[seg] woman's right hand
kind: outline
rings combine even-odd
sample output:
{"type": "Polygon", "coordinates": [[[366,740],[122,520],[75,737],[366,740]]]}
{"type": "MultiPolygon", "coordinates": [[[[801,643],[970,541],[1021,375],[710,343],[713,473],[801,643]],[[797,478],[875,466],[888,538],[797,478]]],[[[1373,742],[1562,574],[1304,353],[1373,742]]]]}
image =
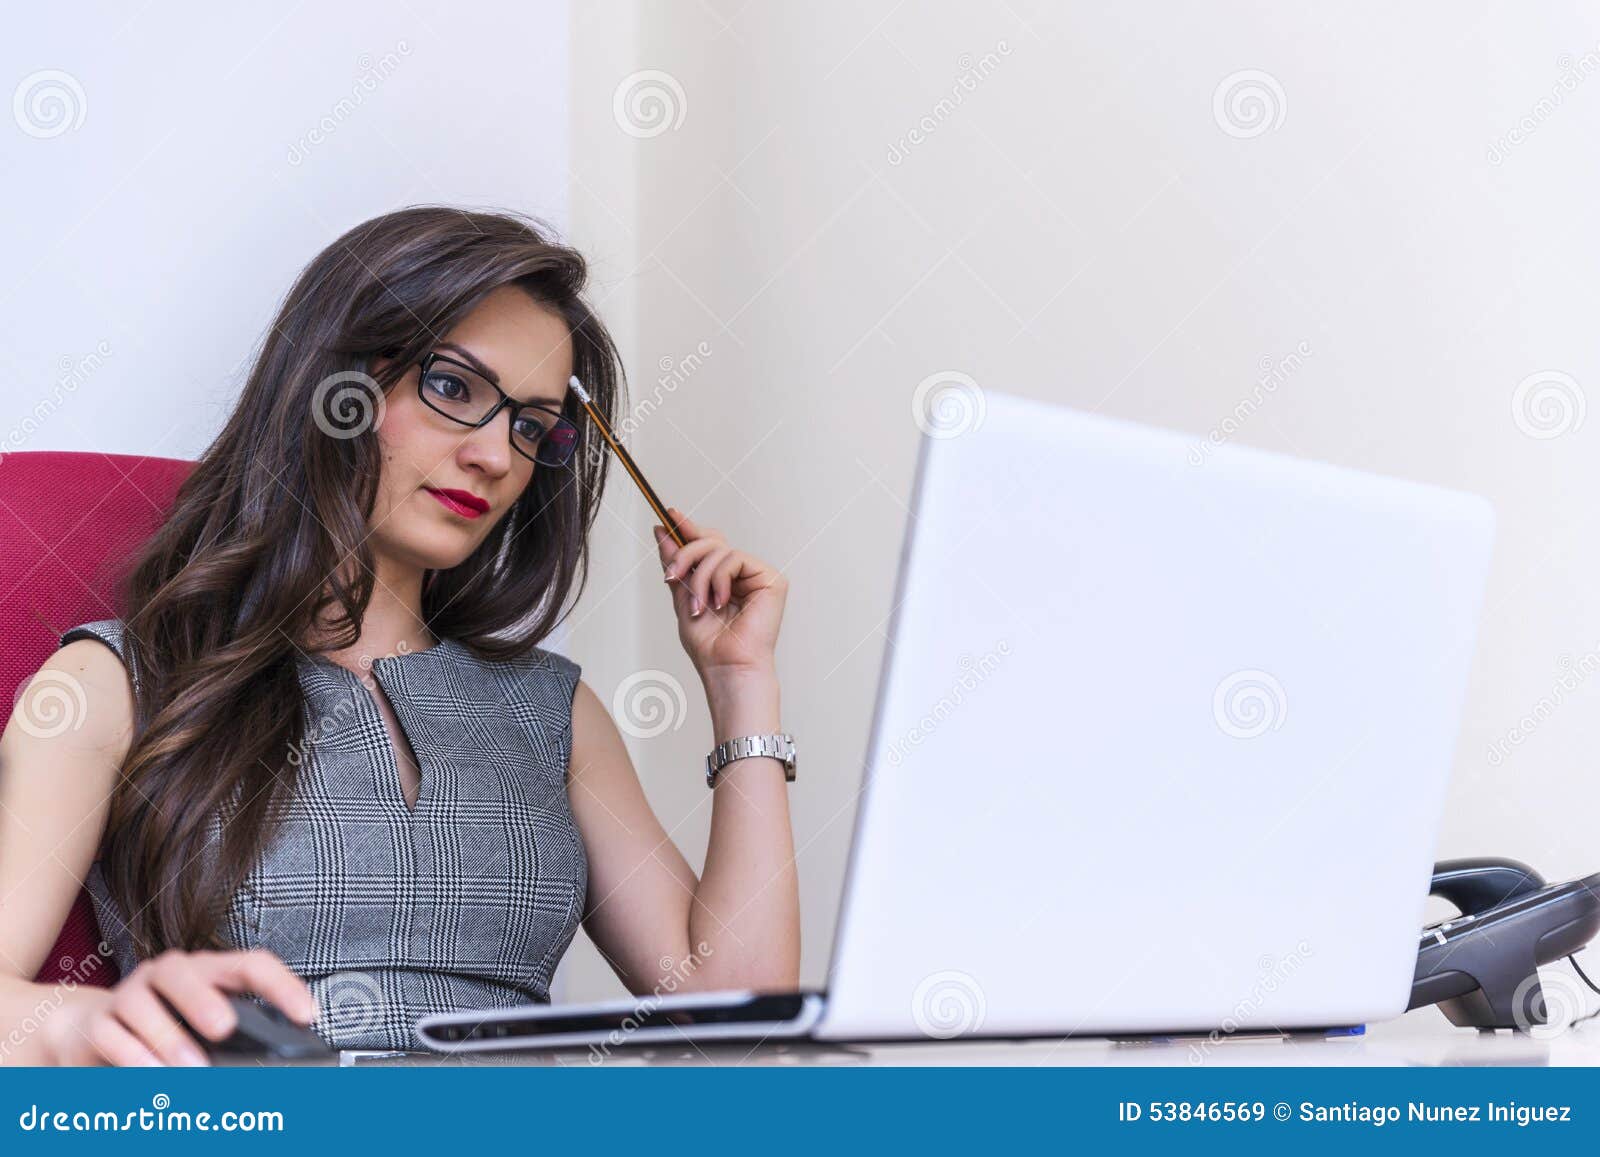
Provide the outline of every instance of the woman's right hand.
{"type": "Polygon", "coordinates": [[[171,1011],[176,1008],[195,1032],[212,1041],[224,1040],[233,1032],[238,1018],[226,998],[227,993],[254,992],[293,1019],[309,1026],[317,1011],[310,988],[275,955],[266,949],[186,952],[174,949],[141,963],[112,989],[79,988],[42,1022],[52,1060],[60,1065],[207,1065],[210,1061],[192,1035],[179,1024],[171,1011]]]}

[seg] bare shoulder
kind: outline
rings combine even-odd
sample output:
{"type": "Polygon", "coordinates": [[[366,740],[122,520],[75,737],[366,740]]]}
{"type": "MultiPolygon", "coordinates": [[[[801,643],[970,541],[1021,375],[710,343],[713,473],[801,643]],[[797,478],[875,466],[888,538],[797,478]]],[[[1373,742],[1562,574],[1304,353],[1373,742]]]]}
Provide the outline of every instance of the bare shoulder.
{"type": "Polygon", "coordinates": [[[596,768],[615,764],[619,753],[625,761],[627,754],[619,730],[604,704],[587,682],[580,678],[574,690],[572,709],[572,748],[570,770],[575,776],[590,772],[596,768]]]}
{"type": "Polygon", "coordinates": [[[134,705],[131,683],[119,656],[100,642],[81,639],[55,651],[22,686],[0,739],[0,894],[6,897],[7,920],[0,920],[0,974],[24,978],[34,975],[46,957],[97,852],[106,825],[111,797],[133,733],[134,705]]]}
{"type": "Polygon", "coordinates": [[[119,763],[131,740],[135,707],[131,681],[122,660],[104,643],[82,638],[56,650],[19,689],[3,742],[47,753],[58,759],[82,756],[110,756],[119,763]]]}

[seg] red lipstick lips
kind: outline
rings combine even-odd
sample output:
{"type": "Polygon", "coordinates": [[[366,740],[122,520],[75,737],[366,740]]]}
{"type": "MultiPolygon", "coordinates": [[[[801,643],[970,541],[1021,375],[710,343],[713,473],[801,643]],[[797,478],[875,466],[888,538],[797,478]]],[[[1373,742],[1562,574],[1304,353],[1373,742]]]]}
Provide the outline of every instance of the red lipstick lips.
{"type": "Polygon", "coordinates": [[[453,489],[442,489],[426,487],[427,492],[452,512],[469,519],[475,519],[490,510],[490,503],[483,499],[469,492],[453,489]]]}

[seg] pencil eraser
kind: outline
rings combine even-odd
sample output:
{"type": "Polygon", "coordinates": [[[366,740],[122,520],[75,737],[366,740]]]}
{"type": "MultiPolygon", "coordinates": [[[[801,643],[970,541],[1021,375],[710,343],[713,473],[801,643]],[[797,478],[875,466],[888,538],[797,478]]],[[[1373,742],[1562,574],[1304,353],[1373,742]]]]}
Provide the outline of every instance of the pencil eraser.
{"type": "Polygon", "coordinates": [[[577,376],[574,375],[569,378],[569,385],[583,403],[589,403],[591,399],[588,393],[577,376]]]}

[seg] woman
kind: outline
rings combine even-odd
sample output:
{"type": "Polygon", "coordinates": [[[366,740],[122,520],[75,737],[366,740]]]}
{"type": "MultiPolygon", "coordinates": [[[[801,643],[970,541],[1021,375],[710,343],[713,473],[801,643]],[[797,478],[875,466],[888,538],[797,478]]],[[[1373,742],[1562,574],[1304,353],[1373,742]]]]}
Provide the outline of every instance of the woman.
{"type": "MultiPolygon", "coordinates": [[[[220,1041],[236,1023],[225,993],[255,992],[339,1047],[416,1048],[415,1019],[433,1011],[547,1001],[550,976],[580,922],[629,991],[797,986],[798,900],[783,762],[763,755],[735,759],[716,775],[705,871],[698,879],[650,809],[615,725],[573,661],[538,646],[581,593],[608,457],[567,382],[575,373],[608,419],[617,413],[622,376],[614,344],[582,299],[586,262],[517,216],[422,206],[367,221],[330,245],[299,277],[265,339],[234,413],[180,490],[174,509],[129,573],[122,618],[76,626],[20,696],[0,745],[0,1029],[39,1023],[7,1056],[30,1063],[199,1064],[206,1059],[193,1035],[220,1041]],[[114,988],[56,991],[32,982],[85,881],[123,977],[114,988]],[[74,729],[28,726],[31,697],[68,682],[84,709],[74,729]]],[[[717,741],[781,731],[774,651],[787,589],[784,576],[674,509],[686,546],[654,527],[681,639],[702,681],[717,741]]]]}

